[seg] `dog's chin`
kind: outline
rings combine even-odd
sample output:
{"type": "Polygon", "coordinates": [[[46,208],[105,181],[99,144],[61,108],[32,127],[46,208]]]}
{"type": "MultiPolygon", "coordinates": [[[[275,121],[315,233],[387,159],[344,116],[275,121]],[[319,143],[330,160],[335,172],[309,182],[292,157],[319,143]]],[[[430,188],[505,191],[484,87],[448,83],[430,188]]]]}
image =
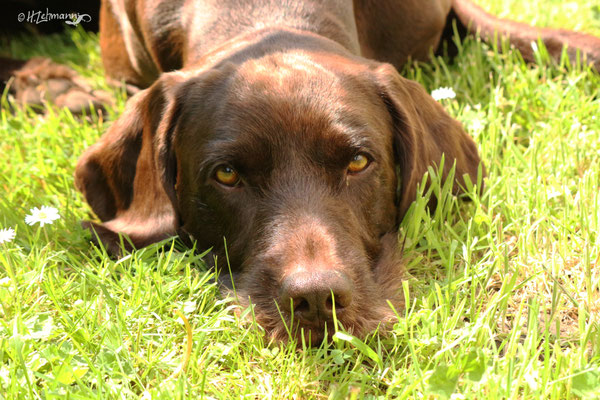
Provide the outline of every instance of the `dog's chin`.
{"type": "Polygon", "coordinates": [[[335,324],[332,320],[309,323],[303,323],[299,321],[294,321],[292,317],[281,313],[273,301],[273,306],[269,307],[251,302],[249,297],[240,297],[238,292],[237,300],[240,305],[240,315],[245,315],[246,322],[250,323],[255,322],[264,330],[266,342],[271,343],[282,343],[287,344],[293,341],[299,349],[306,347],[319,347],[324,341],[332,342],[336,328],[357,337],[362,338],[373,332],[385,335],[397,320],[396,311],[404,305],[400,302],[392,302],[393,309],[387,300],[382,300],[375,306],[371,306],[367,313],[362,310],[348,310],[338,318],[335,324]],[[245,313],[241,312],[248,307],[253,307],[252,311],[245,313]]]}

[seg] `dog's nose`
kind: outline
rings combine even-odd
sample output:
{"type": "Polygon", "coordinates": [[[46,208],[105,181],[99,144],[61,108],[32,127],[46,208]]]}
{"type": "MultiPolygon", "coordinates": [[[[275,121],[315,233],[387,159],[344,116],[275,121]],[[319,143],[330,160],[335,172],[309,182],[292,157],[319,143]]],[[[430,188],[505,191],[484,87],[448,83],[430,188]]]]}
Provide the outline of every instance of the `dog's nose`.
{"type": "Polygon", "coordinates": [[[323,270],[319,271],[304,271],[292,273],[285,278],[281,287],[279,303],[283,309],[294,315],[294,319],[310,323],[321,323],[331,320],[334,308],[337,315],[341,314],[350,304],[352,300],[352,282],[344,273],[334,270],[323,270]]]}

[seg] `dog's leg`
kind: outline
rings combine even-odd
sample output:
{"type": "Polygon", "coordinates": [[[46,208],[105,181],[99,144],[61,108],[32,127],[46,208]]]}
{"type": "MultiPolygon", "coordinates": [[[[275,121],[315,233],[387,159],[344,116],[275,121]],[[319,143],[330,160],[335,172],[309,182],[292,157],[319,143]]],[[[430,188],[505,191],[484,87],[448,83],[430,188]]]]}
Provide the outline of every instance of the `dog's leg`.
{"type": "Polygon", "coordinates": [[[597,71],[600,71],[600,38],[590,35],[561,29],[541,28],[533,27],[529,25],[496,17],[486,12],[469,0],[453,0],[452,6],[455,14],[459,21],[471,32],[477,33],[487,41],[499,40],[503,37],[509,38],[511,44],[515,46],[521,53],[524,59],[531,62],[535,61],[534,46],[531,45],[541,39],[545,45],[550,55],[554,60],[559,61],[565,45],[571,62],[575,62],[578,52],[586,57],[587,61],[593,65],[597,71]]]}
{"type": "MultiPolygon", "coordinates": [[[[94,90],[72,69],[64,65],[56,63],[47,58],[37,57],[26,61],[0,57],[0,95],[9,84],[8,91],[14,98],[16,104],[32,106],[34,110],[43,111],[43,104],[48,101],[59,107],[66,107],[74,114],[88,113],[92,107],[98,110],[111,103],[112,99],[109,94],[98,90],[94,90]]],[[[142,68],[151,71],[142,76],[133,66],[125,45],[122,28],[117,21],[110,1],[103,1],[100,11],[100,43],[104,67],[109,85],[117,87],[124,87],[129,95],[137,93],[140,88],[148,87],[159,74],[153,68],[142,68]]]]}
{"type": "Polygon", "coordinates": [[[17,104],[33,106],[39,111],[44,102],[50,102],[59,107],[67,108],[74,114],[89,113],[91,108],[102,109],[106,104],[111,102],[110,96],[103,91],[93,90],[78,73],[66,66],[54,62],[47,58],[37,57],[26,61],[7,58],[0,59],[0,80],[3,92],[7,84],[10,95],[14,96],[17,104]]]}

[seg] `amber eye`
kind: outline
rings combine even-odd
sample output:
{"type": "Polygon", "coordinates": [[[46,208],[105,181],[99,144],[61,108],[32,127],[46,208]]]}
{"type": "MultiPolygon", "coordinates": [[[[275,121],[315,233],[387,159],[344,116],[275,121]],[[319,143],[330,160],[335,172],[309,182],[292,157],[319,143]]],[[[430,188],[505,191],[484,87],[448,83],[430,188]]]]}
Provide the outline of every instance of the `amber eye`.
{"type": "Polygon", "coordinates": [[[348,172],[352,174],[361,172],[367,168],[370,162],[367,156],[359,153],[353,157],[349,165],[348,166],[348,172]]]}
{"type": "Polygon", "coordinates": [[[232,186],[230,187],[236,186],[239,182],[239,176],[237,172],[232,168],[228,166],[220,166],[216,171],[215,175],[215,179],[220,183],[226,186],[232,186]]]}

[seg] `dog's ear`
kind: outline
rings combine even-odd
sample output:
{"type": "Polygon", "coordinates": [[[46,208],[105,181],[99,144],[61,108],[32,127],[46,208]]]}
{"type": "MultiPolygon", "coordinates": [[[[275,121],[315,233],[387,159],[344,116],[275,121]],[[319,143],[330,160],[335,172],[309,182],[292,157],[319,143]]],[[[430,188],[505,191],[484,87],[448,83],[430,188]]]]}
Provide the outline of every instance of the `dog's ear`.
{"type": "Polygon", "coordinates": [[[381,64],[375,71],[380,94],[391,116],[393,125],[395,159],[399,170],[401,180],[400,197],[398,201],[398,217],[401,219],[415,198],[417,188],[429,166],[439,166],[443,154],[445,159],[441,178],[445,179],[449,171],[456,161],[454,193],[459,193],[464,184],[464,174],[469,175],[472,182],[476,182],[480,160],[476,146],[458,122],[449,116],[441,105],[437,102],[417,83],[401,77],[393,65],[381,64]]]}
{"type": "Polygon", "coordinates": [[[180,113],[175,94],[182,77],[174,73],[163,75],[154,85],[131,98],[127,103],[125,111],[96,144],[87,149],[78,162],[75,173],[76,186],[84,195],[93,210],[103,223],[99,224],[90,222],[86,223],[111,254],[120,254],[120,233],[127,235],[134,247],[141,247],[174,235],[177,229],[178,215],[175,196],[176,160],[171,147],[172,139],[180,113]]]}

